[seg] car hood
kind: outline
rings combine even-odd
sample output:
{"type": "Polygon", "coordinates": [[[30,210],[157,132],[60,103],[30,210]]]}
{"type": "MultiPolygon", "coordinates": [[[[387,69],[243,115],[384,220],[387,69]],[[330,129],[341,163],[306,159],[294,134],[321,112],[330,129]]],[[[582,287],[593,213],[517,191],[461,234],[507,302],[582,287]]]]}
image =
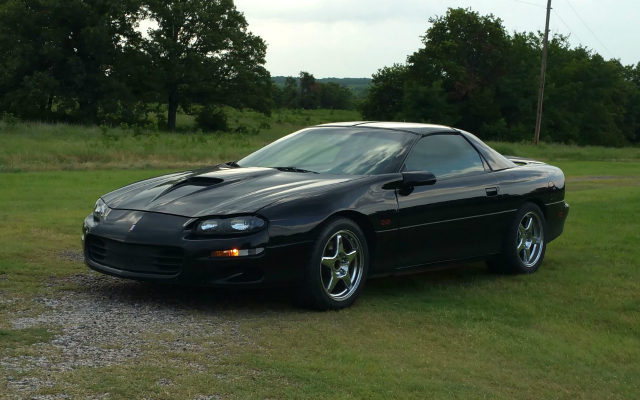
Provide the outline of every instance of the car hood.
{"type": "Polygon", "coordinates": [[[334,185],[358,178],[357,176],[332,175],[281,171],[277,169],[252,167],[246,168],[229,168],[221,165],[206,170],[190,171],[161,176],[131,184],[101,197],[110,208],[157,212],[188,217],[250,213],[256,212],[271,203],[287,198],[296,198],[310,196],[316,193],[328,190],[334,185]]]}

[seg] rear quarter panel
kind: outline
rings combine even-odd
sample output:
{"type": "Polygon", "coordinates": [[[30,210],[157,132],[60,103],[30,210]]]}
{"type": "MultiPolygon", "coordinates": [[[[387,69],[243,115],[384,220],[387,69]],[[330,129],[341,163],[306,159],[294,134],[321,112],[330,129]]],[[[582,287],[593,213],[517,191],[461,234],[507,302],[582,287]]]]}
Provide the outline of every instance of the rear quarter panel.
{"type": "Polygon", "coordinates": [[[517,211],[525,202],[532,202],[539,206],[543,211],[547,225],[547,241],[554,240],[561,232],[566,218],[565,201],[565,178],[563,172],[557,167],[541,163],[528,163],[528,164],[502,171],[497,171],[496,175],[500,183],[500,194],[506,207],[517,211]]]}

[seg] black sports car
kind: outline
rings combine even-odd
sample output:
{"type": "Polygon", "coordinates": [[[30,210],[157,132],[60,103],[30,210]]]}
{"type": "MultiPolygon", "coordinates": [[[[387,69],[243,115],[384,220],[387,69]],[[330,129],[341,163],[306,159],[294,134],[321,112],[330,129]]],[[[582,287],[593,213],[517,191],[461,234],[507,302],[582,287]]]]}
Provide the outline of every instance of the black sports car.
{"type": "Polygon", "coordinates": [[[367,278],[465,260],[487,259],[490,268],[498,271],[528,273],[536,271],[542,263],[547,243],[561,235],[569,207],[564,200],[565,180],[561,169],[537,161],[503,157],[470,133],[444,126],[408,123],[350,122],[315,126],[291,134],[239,160],[200,170],[175,173],[134,183],[102,196],[84,222],[83,235],[86,264],[94,270],[119,277],[153,281],[218,286],[290,285],[304,304],[321,309],[338,309],[354,303],[367,278]]]}

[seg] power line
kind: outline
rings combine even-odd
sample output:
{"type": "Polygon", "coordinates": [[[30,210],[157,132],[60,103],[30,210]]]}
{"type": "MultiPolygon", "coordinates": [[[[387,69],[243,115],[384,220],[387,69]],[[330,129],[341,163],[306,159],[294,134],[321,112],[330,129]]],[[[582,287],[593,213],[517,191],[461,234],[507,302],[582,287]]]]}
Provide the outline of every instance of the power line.
{"type": "Polygon", "coordinates": [[[553,10],[552,10],[555,16],[561,21],[563,25],[567,28],[571,35],[575,36],[575,37],[580,43],[584,43],[584,42],[571,28],[566,22],[559,14],[554,8],[553,10]]]}
{"type": "Polygon", "coordinates": [[[612,56],[612,53],[607,47],[599,38],[596,34],[578,13],[571,3],[570,0],[566,0],[567,3],[573,12],[587,29],[599,43],[609,54],[609,56],[612,56]]]}
{"type": "Polygon", "coordinates": [[[545,6],[537,3],[529,2],[531,1],[519,0],[512,0],[519,3],[520,3],[529,5],[541,8],[546,8],[545,6]]]}

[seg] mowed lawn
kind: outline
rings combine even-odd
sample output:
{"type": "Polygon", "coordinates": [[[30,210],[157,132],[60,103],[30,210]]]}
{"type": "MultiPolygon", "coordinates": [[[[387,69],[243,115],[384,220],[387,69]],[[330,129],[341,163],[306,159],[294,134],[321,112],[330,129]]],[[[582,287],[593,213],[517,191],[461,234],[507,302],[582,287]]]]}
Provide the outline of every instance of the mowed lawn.
{"type": "MultiPolygon", "coordinates": [[[[157,288],[148,285],[100,277],[87,269],[79,258],[81,223],[100,194],[132,181],[164,173],[169,169],[110,169],[33,171],[0,173],[0,398],[18,398],[49,395],[53,398],[200,398],[354,398],[621,399],[640,398],[640,166],[637,149],[610,150],[606,158],[593,150],[575,149],[578,154],[592,153],[597,162],[564,155],[551,162],[565,169],[571,210],[563,236],[550,244],[540,272],[529,276],[503,276],[488,274],[483,264],[469,264],[448,270],[369,281],[360,300],[351,309],[322,313],[296,309],[283,291],[228,292],[205,289],[157,288]],[[105,298],[113,304],[112,324],[117,327],[124,316],[119,306],[142,311],[129,317],[145,320],[148,308],[157,315],[181,313],[190,325],[168,323],[164,331],[119,332],[140,339],[136,354],[101,365],[85,362],[69,366],[67,348],[75,344],[59,343],[67,330],[90,330],[92,315],[75,322],[73,327],[43,323],[25,327],[18,321],[50,313],[49,305],[57,300],[103,303],[105,298]],[[93,282],[90,290],[83,282],[93,282]]],[[[531,146],[502,144],[522,156],[537,154],[531,146]]],[[[547,145],[553,155],[572,147],[547,145]]],[[[94,315],[98,319],[110,311],[100,308],[94,315]]],[[[101,349],[119,354],[115,345],[101,349]]]]}

